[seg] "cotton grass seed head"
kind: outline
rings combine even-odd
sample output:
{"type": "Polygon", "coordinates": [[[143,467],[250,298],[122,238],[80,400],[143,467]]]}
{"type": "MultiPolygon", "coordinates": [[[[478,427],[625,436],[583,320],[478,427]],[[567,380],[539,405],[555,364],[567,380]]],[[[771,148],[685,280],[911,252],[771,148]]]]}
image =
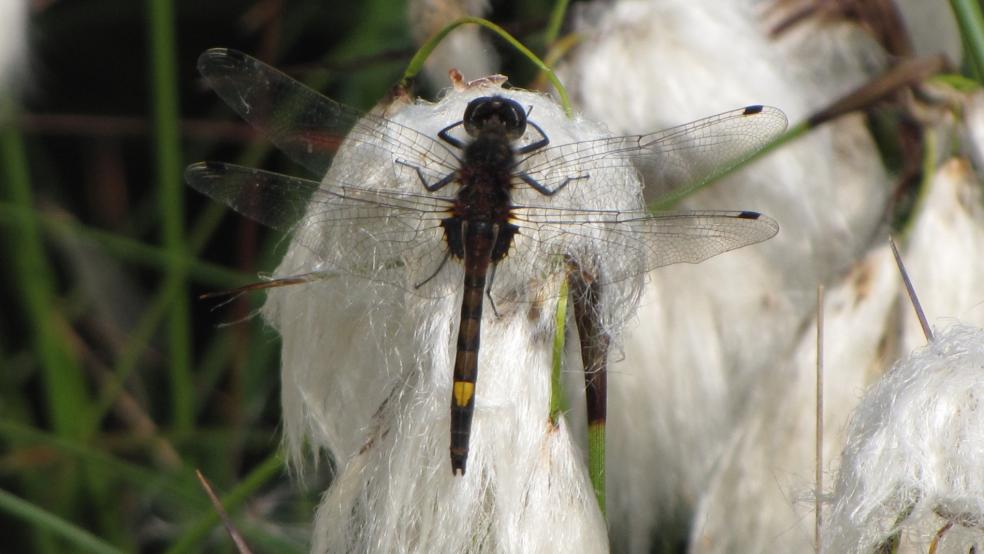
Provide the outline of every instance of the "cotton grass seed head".
{"type": "Polygon", "coordinates": [[[977,327],[956,324],[943,331],[937,331],[935,341],[899,361],[864,397],[852,418],[835,491],[835,503],[824,541],[828,552],[869,552],[900,528],[918,527],[926,533],[919,542],[927,543],[936,529],[948,521],[964,526],[984,527],[984,407],[980,385],[984,376],[984,331],[977,327]],[[937,523],[926,528],[927,520],[937,523]]]}
{"type": "MultiPolygon", "coordinates": [[[[589,271],[614,269],[631,277],[606,287],[596,316],[613,336],[634,308],[646,262],[606,240],[604,229],[586,230],[570,243],[569,258],[543,262],[538,248],[564,229],[542,226],[537,236],[517,234],[508,255],[498,266],[491,294],[500,317],[483,317],[475,409],[467,473],[454,478],[448,460],[448,405],[464,274],[460,262],[450,261],[435,275],[445,249],[443,230],[408,218],[380,217],[380,206],[338,208],[329,197],[309,204],[276,274],[288,275],[316,268],[323,279],[271,291],[262,313],[283,337],[282,374],[285,444],[296,466],[310,457],[303,446],[332,455],[338,472],[317,513],[315,552],[413,551],[426,552],[521,551],[605,551],[606,531],[580,456],[564,422],[549,424],[551,345],[559,286],[571,258],[589,271]],[[339,216],[365,219],[366,226],[352,226],[345,233],[327,233],[339,216]],[[360,265],[338,264],[357,254],[360,265]]],[[[424,195],[415,167],[430,168],[439,160],[453,164],[447,150],[423,144],[410,159],[394,159],[387,140],[407,140],[407,126],[429,137],[461,119],[466,106],[477,97],[502,94],[518,102],[554,145],[605,137],[603,128],[584,120],[567,118],[559,106],[541,94],[503,89],[488,81],[451,90],[436,105],[422,102],[389,107],[385,120],[365,120],[340,148],[323,186],[337,189],[351,183],[365,189],[385,189],[437,210],[444,209],[424,195]]],[[[641,185],[634,169],[627,163],[591,168],[592,190],[568,188],[549,198],[549,206],[582,209],[641,209],[641,185]]],[[[545,205],[542,194],[520,185],[512,193],[513,205],[545,205]]],[[[537,137],[527,132],[515,146],[520,147],[537,137]]]]}

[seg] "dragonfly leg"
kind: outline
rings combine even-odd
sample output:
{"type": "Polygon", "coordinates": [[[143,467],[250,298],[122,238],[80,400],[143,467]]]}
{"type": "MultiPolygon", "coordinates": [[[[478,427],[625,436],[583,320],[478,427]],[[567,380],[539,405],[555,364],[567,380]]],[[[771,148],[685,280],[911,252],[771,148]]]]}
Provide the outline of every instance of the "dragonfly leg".
{"type": "Polygon", "coordinates": [[[584,179],[588,179],[591,175],[585,174],[575,177],[568,177],[559,185],[553,189],[549,189],[535,179],[524,172],[518,172],[518,177],[540,193],[546,196],[552,196],[567,186],[570,182],[584,179]]]}
{"type": "Polygon", "coordinates": [[[448,260],[451,256],[451,252],[449,251],[445,253],[445,254],[442,260],[434,272],[421,282],[414,284],[414,290],[418,289],[425,285],[437,276],[446,264],[448,260]]]}
{"type": "Polygon", "coordinates": [[[486,296],[489,300],[489,304],[496,318],[500,318],[501,316],[497,310],[494,299],[491,294],[491,290],[494,282],[497,268],[497,264],[493,262],[491,270],[485,292],[486,292],[486,296]]]}
{"type": "Polygon", "coordinates": [[[450,135],[449,132],[453,129],[463,124],[463,121],[459,121],[446,127],[438,132],[438,137],[455,147],[462,150],[465,148],[465,144],[460,140],[450,135]]]}
{"type": "Polygon", "coordinates": [[[535,142],[531,143],[516,150],[516,154],[523,155],[541,149],[549,144],[549,139],[543,130],[535,123],[531,121],[527,121],[528,125],[536,129],[540,133],[541,139],[535,142]]]}
{"type": "Polygon", "coordinates": [[[430,192],[434,192],[442,188],[451,182],[454,181],[457,176],[457,172],[452,172],[433,184],[428,183],[419,166],[417,166],[403,160],[396,160],[396,163],[414,169],[423,186],[430,192]]]}

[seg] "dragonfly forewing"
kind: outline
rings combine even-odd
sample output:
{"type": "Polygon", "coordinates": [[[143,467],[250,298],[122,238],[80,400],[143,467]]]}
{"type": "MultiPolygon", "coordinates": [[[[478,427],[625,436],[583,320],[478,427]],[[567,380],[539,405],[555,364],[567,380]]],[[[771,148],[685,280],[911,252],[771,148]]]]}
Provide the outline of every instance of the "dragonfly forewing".
{"type": "MultiPolygon", "coordinates": [[[[649,134],[609,137],[545,148],[526,159],[520,168],[548,188],[556,188],[570,175],[590,175],[595,171],[621,167],[627,159],[644,176],[646,200],[652,205],[665,207],[730,170],[751,157],[779,136],[786,129],[787,119],[780,110],[767,106],[749,106],[649,134]]],[[[571,183],[570,187],[590,187],[597,180],[586,179],[571,183]]],[[[604,191],[594,190],[580,194],[604,195],[604,191]]]]}
{"type": "Polygon", "coordinates": [[[234,110],[294,161],[306,168],[319,178],[327,174],[340,143],[370,145],[385,150],[395,158],[412,161],[428,160],[422,169],[440,177],[456,168],[459,163],[453,152],[434,138],[386,117],[365,113],[334,101],[262,62],[235,50],[216,47],[205,52],[198,59],[198,69],[209,85],[234,110]]]}

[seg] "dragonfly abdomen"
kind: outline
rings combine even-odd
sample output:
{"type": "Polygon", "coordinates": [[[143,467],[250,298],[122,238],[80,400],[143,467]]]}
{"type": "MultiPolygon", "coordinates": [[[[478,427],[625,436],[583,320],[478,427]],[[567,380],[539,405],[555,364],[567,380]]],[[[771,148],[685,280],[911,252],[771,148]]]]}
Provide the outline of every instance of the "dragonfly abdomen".
{"type": "Polygon", "coordinates": [[[478,221],[462,224],[464,252],[464,281],[460,321],[453,378],[451,410],[451,434],[450,451],[453,474],[464,474],[467,458],[471,424],[474,411],[475,386],[477,375],[483,305],[486,278],[497,233],[498,224],[478,221]]]}

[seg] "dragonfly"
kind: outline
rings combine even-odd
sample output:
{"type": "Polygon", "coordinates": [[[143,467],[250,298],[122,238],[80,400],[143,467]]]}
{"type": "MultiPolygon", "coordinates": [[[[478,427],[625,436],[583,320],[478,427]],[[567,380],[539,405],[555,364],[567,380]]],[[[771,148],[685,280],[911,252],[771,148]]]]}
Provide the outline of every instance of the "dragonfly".
{"type": "Polygon", "coordinates": [[[321,180],[313,180],[219,162],[201,162],[188,166],[184,176],[189,186],[259,222],[293,234],[293,241],[316,254],[317,263],[294,276],[275,279],[260,287],[293,284],[343,274],[394,285],[420,296],[438,298],[461,293],[457,346],[452,372],[450,459],[453,475],[465,475],[475,400],[483,308],[487,302],[497,316],[497,303],[541,297],[536,285],[575,267],[595,288],[637,278],[657,267],[683,262],[696,263],[727,251],[766,240],[779,232],[776,221],[753,211],[689,211],[655,212],[646,209],[636,174],[657,175],[647,186],[658,199],[676,198],[751,157],[786,128],[786,118],[778,108],[750,106],[653,133],[617,137],[598,133],[584,140],[572,140],[562,127],[541,125],[548,115],[522,103],[526,96],[508,89],[478,90],[461,110],[421,123],[400,114],[436,108],[416,105],[395,112],[363,112],[331,100],[281,72],[241,52],[222,48],[205,51],[197,65],[206,82],[230,107],[294,161],[321,180]]]}

